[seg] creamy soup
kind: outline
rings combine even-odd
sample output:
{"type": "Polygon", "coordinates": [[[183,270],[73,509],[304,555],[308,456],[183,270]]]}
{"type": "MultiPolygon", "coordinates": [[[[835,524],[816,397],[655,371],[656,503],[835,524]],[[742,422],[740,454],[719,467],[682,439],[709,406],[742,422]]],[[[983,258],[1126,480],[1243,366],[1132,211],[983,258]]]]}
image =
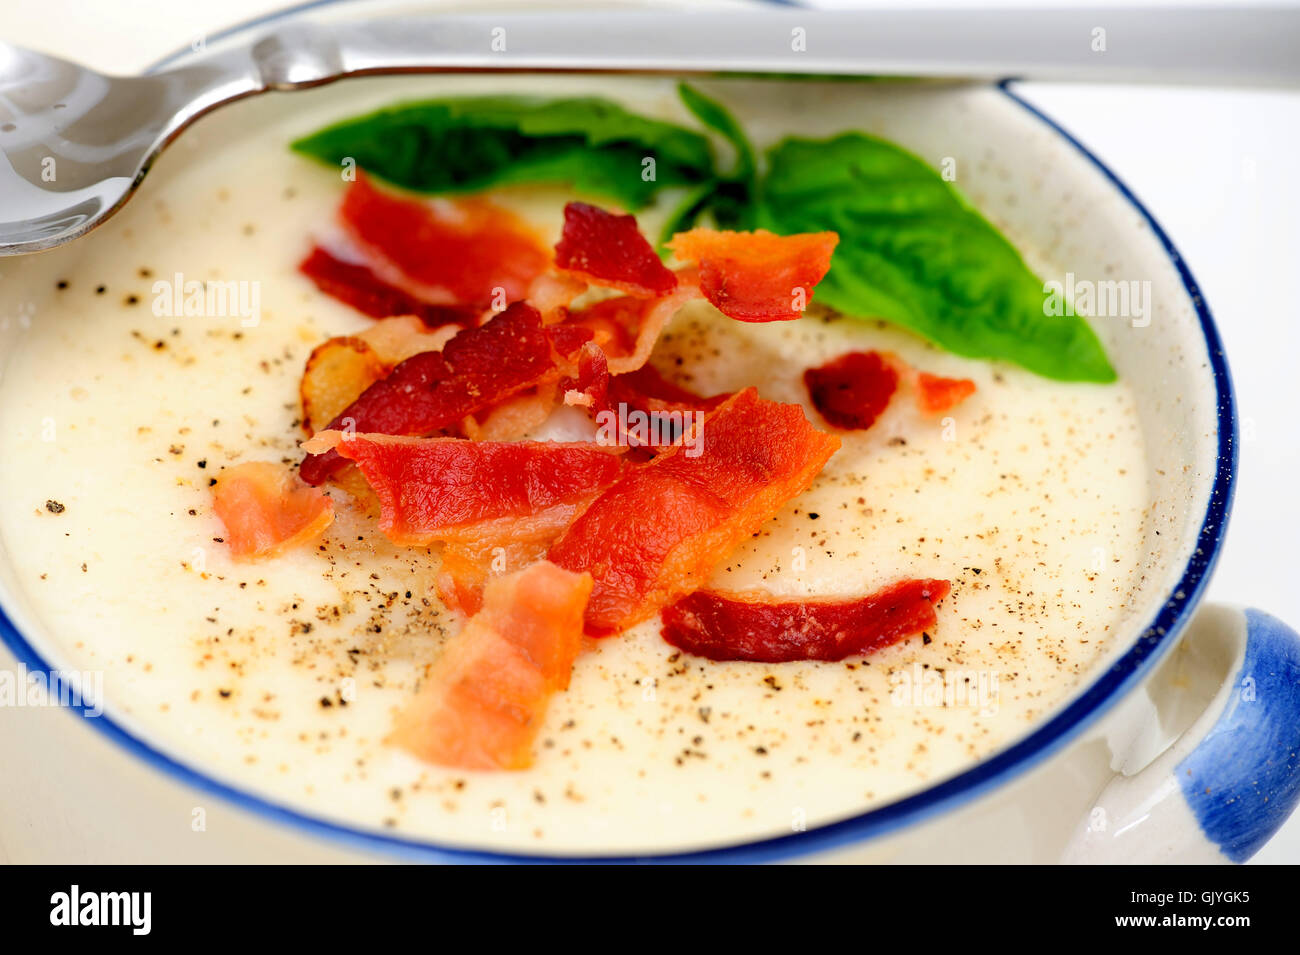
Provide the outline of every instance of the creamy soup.
{"type": "MultiPolygon", "coordinates": [[[[0,402],[0,530],[65,666],[103,672],[109,710],[198,768],[287,805],[351,824],[454,844],[534,851],[664,851],[800,830],[889,801],[967,766],[1016,738],[1063,700],[1109,650],[1137,574],[1147,497],[1143,447],[1129,387],[1053,383],[1009,365],[961,360],[893,327],[812,310],[798,322],[752,325],[728,320],[702,302],[676,316],[651,359],[669,377],[706,395],[756,384],[764,398],[799,404],[822,427],[802,383],[803,370],[850,350],[889,349],[925,371],[974,379],[977,393],[943,418],[924,418],[899,400],[871,430],[850,434],[815,482],[716,570],[714,586],[791,596],[868,593],[903,576],[952,580],[934,629],[865,658],[836,663],[715,663],[679,652],[660,637],[657,618],[617,637],[586,643],[568,690],[553,697],[531,770],[491,773],[430,767],[383,742],[419,675],[462,624],[434,596],[437,552],[395,547],[335,489],[338,518],[320,543],[256,565],[230,561],[211,504],[210,479],[235,462],[300,460],[298,385],[308,353],[325,338],[366,328],[370,320],[322,294],[294,269],[314,236],[329,228],[343,188],[339,175],[287,151],[292,136],[393,96],[353,92],[346,107],[319,95],[298,111],[275,104],[237,107],[183,137],[123,213],[83,244],[24,264],[22,278],[42,305],[6,368],[0,402]],[[240,281],[249,306],[216,316],[169,315],[154,283],[240,281]]],[[[556,187],[493,192],[554,240],[568,193],[556,187]]],[[[670,84],[605,81],[602,93],[668,111],[670,84]]],[[[820,124],[853,127],[852,90],[828,92],[820,124]]],[[[558,411],[537,437],[572,437],[586,425],[572,409],[558,411]]],[[[755,138],[777,137],[792,120],[777,112],[752,118],[755,138]]],[[[653,236],[663,211],[639,216],[653,236]]]]}

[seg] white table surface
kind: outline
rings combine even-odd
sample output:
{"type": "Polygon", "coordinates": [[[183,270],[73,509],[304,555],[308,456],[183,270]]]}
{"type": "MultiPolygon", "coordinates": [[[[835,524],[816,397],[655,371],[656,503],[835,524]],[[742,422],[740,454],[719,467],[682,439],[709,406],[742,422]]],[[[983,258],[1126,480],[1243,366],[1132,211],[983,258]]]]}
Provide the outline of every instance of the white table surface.
{"type": "MultiPolygon", "coordinates": [[[[1300,93],[1070,85],[1024,84],[1019,91],[1084,142],[1125,181],[1165,227],[1199,281],[1221,331],[1235,381],[1242,418],[1241,472],[1229,539],[1209,592],[1210,598],[1255,606],[1300,626],[1300,559],[1300,507],[1294,485],[1300,478],[1300,128],[1300,93]]],[[[0,0],[0,38],[116,72],[131,72],[203,35],[288,4],[263,0],[0,0]]],[[[1255,858],[1255,862],[1300,863],[1300,816],[1299,812],[1255,858]]],[[[827,6],[870,6],[862,0],[829,0],[827,6]]]]}

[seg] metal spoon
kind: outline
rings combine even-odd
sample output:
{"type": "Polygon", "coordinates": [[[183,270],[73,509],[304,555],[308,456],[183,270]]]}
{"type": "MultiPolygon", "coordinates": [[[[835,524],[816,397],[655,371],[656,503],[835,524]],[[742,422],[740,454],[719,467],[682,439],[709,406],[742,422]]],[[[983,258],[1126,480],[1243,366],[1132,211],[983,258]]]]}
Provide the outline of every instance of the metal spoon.
{"type": "Polygon", "coordinates": [[[306,88],[350,76],[387,73],[533,70],[872,75],[907,77],[1069,79],[1295,86],[1300,79],[1300,9],[1233,7],[1227,8],[1095,10],[888,10],[821,12],[792,9],[729,13],[558,13],[389,19],[327,25],[305,21],[287,24],[245,47],[210,54],[179,68],[139,77],[110,77],[66,61],[0,43],[0,255],[47,250],[75,239],[101,224],[128,200],[160,152],[197,118],[216,107],[264,91],[306,88]]]}

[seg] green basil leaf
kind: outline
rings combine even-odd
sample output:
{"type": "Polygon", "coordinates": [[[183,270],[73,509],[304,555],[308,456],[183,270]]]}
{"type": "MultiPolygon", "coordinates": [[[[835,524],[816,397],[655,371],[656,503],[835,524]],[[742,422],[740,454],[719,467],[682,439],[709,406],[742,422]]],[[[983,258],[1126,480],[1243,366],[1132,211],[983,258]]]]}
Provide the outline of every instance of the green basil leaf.
{"type": "MultiPolygon", "coordinates": [[[[718,228],[736,230],[748,230],[754,227],[754,199],[757,189],[757,164],[754,149],[742,127],[725,107],[688,84],[682,83],[678,87],[679,95],[688,109],[708,128],[718,133],[731,144],[735,153],[735,168],[728,174],[720,175],[701,206],[693,210],[692,220],[707,211],[718,228]]],[[[665,226],[666,241],[671,237],[665,226]]]]}
{"type": "Polygon", "coordinates": [[[1062,313],[1013,246],[924,161],[891,143],[860,133],[847,133],[828,140],[786,138],[767,152],[768,171],[760,186],[757,214],[759,225],[784,234],[830,230],[841,235],[830,272],[816,290],[816,298],[841,312],[865,318],[883,318],[914,331],[954,353],[975,358],[1008,360],[1052,379],[1109,382],[1117,377],[1093,331],[1082,317],[1062,313]]]}
{"type": "Polygon", "coordinates": [[[678,86],[679,96],[688,109],[707,127],[718,133],[731,144],[736,154],[736,169],[726,177],[732,181],[750,182],[754,180],[756,169],[755,154],[752,145],[740,124],[725,107],[688,84],[681,82],[678,86]]]}
{"type": "Polygon", "coordinates": [[[547,99],[506,95],[454,98],[404,103],[338,123],[293,142],[292,149],[336,167],[349,158],[368,173],[412,191],[427,193],[470,192],[497,185],[539,182],[568,182],[578,191],[611,198],[631,209],[641,209],[662,187],[695,184],[714,178],[713,160],[708,139],[699,132],[634,114],[615,103],[601,98],[547,99]]]}

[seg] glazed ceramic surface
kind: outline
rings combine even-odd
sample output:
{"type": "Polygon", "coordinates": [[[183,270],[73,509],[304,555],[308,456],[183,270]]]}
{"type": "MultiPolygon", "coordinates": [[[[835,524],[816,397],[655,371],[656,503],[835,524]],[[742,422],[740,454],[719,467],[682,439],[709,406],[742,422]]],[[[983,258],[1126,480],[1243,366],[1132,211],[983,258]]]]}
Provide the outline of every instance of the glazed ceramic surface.
{"type": "MultiPolygon", "coordinates": [[[[1298,676],[1294,633],[1261,613],[1196,607],[1224,530],[1235,464],[1235,422],[1227,370],[1207,308],[1170,243],[1127,191],[1082,149],[1004,88],[883,88],[863,85],[856,125],[902,143],[937,166],[954,157],[962,190],[1015,241],[1038,272],[1063,284],[1119,278],[1149,283],[1149,313],[1094,320],[1123,379],[1133,391],[1145,449],[1150,509],[1121,633],[1068,699],[987,759],[896,800],[837,822],[735,846],[709,846],[668,858],[769,860],[801,857],[908,860],[1243,860],[1276,828],[1295,803],[1295,689],[1298,676]]],[[[83,720],[53,709],[20,706],[4,712],[3,757],[18,770],[0,782],[5,804],[18,807],[0,827],[0,844],[13,859],[163,859],[392,857],[458,861],[509,859],[510,855],[465,851],[320,817],[249,791],[139,726],[110,697],[83,720]]],[[[18,584],[23,542],[6,539],[0,563],[6,642],[17,663],[32,672],[67,667],[49,630],[18,584]]],[[[49,292],[46,269],[34,265],[14,271],[0,304],[13,319],[0,329],[0,354],[15,352],[49,292]]],[[[816,113],[816,86],[807,86],[804,112],[816,113]]],[[[328,88],[301,96],[330,97],[328,88]]]]}

